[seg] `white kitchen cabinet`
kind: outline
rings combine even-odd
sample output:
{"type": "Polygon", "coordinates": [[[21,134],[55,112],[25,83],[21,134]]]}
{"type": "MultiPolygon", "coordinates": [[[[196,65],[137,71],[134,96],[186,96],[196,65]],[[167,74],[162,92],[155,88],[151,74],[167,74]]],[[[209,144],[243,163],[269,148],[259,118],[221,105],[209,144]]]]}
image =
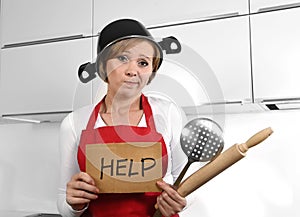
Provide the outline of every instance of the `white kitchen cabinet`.
{"type": "Polygon", "coordinates": [[[91,60],[92,52],[92,38],[83,38],[75,40],[13,48],[2,49],[1,54],[0,105],[1,109],[0,111],[2,115],[39,114],[66,112],[70,111],[87,104],[91,103],[91,84],[82,84],[79,80],[77,74],[78,67],[83,63],[91,60]]]}
{"type": "Polygon", "coordinates": [[[127,1],[122,1],[112,0],[108,1],[94,0],[94,20],[93,31],[95,35],[107,24],[114,20],[122,18],[133,18],[138,20],[148,27],[166,25],[172,23],[176,23],[185,22],[193,20],[211,19],[215,16],[231,16],[239,14],[248,14],[248,0],[229,0],[225,1],[213,0],[204,0],[200,1],[194,0],[190,1],[174,0],[166,0],[164,1],[156,0],[145,2],[135,0],[127,1]]]}
{"type": "Polygon", "coordinates": [[[182,50],[180,54],[166,55],[165,60],[157,75],[158,79],[154,79],[152,83],[145,89],[150,92],[160,92],[174,100],[178,104],[183,107],[194,106],[205,104],[228,103],[237,102],[249,102],[252,98],[251,84],[249,26],[248,17],[238,17],[180,25],[155,29],[151,29],[152,34],[156,37],[174,36],[182,43],[182,50]]]}
{"type": "Polygon", "coordinates": [[[252,53],[253,68],[254,88],[254,96],[258,102],[262,99],[275,99],[296,98],[300,98],[300,61],[300,8],[294,8],[296,9],[291,9],[272,12],[270,13],[258,14],[251,16],[252,53]]]}
{"type": "Polygon", "coordinates": [[[92,0],[42,0],[28,0],[24,1],[20,0],[1,0],[1,21],[2,25],[1,34],[2,41],[1,42],[1,46],[21,43],[35,41],[46,40],[56,38],[77,38],[81,35],[87,36],[92,34],[92,0]]]}
{"type": "MultiPolygon", "coordinates": [[[[95,103],[99,102],[105,95],[107,91],[107,85],[98,75],[89,83],[92,83],[92,102],[95,103]]],[[[97,48],[98,36],[94,36],[93,39],[93,48],[92,55],[93,61],[94,63],[97,57],[97,48]]]]}
{"type": "Polygon", "coordinates": [[[296,7],[300,6],[300,0],[250,0],[250,11],[251,13],[269,11],[282,9],[296,7]]]}

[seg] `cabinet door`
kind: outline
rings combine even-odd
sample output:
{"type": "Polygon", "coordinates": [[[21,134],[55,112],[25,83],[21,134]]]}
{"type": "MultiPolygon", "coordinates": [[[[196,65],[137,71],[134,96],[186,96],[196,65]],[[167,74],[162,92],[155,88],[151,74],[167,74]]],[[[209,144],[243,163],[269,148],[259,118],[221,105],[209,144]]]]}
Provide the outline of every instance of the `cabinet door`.
{"type": "Polygon", "coordinates": [[[153,84],[149,84],[148,91],[160,91],[174,99],[182,106],[193,106],[196,101],[196,104],[225,102],[240,101],[248,101],[252,98],[251,91],[250,55],[249,40],[249,28],[248,17],[235,17],[235,18],[215,20],[162,28],[152,29],[151,31],[155,37],[175,36],[180,41],[183,46],[179,58],[174,58],[177,54],[166,56],[164,65],[159,69],[158,74],[163,79],[154,79],[153,84]],[[217,91],[221,91],[221,95],[216,95],[217,91]]]}
{"type": "Polygon", "coordinates": [[[200,1],[194,0],[189,1],[175,0],[166,0],[164,1],[156,0],[145,2],[135,0],[127,1],[121,1],[113,0],[107,1],[95,0],[94,7],[94,34],[100,31],[105,25],[114,20],[122,18],[133,18],[138,20],[148,27],[152,26],[165,25],[169,23],[173,23],[184,22],[196,19],[196,20],[203,19],[210,19],[214,16],[223,15],[227,16],[235,14],[244,14],[248,13],[248,0],[229,0],[225,1],[213,0],[204,0],[200,1]]]}
{"type": "Polygon", "coordinates": [[[300,0],[250,0],[250,12],[259,12],[275,10],[289,8],[300,6],[300,0]]]}
{"type": "Polygon", "coordinates": [[[78,67],[83,63],[91,60],[91,45],[92,47],[91,38],[82,39],[38,45],[15,48],[2,49],[1,62],[1,70],[0,97],[2,114],[38,113],[64,111],[71,111],[76,108],[86,104],[91,103],[91,85],[84,86],[79,80],[77,74],[78,67]]]}
{"type": "MultiPolygon", "coordinates": [[[[97,76],[96,78],[92,80],[92,102],[95,103],[99,102],[105,95],[107,91],[107,85],[97,74],[97,76]]],[[[93,47],[92,52],[93,62],[95,62],[97,58],[97,48],[98,36],[94,36],[93,39],[93,47]]]]}
{"type": "Polygon", "coordinates": [[[256,99],[285,98],[292,98],[300,96],[300,61],[299,63],[300,55],[300,8],[296,8],[269,13],[259,14],[251,16],[252,42],[253,47],[252,51],[254,86],[254,95],[256,99]]]}
{"type": "Polygon", "coordinates": [[[16,0],[2,0],[1,9],[1,17],[2,27],[1,31],[2,37],[1,48],[4,45],[30,41],[43,40],[53,38],[81,35],[91,35],[92,29],[92,22],[91,18],[92,10],[92,0],[63,0],[65,1],[57,0],[28,0],[24,1],[16,0]]]}

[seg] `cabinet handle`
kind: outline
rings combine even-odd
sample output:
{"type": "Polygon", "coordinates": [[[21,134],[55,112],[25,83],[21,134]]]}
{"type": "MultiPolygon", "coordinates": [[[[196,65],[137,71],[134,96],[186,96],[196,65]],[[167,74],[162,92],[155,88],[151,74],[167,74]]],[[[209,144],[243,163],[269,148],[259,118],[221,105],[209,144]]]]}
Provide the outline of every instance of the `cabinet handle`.
{"type": "Polygon", "coordinates": [[[292,4],[287,4],[275,6],[260,8],[260,10],[259,8],[257,12],[261,13],[262,12],[274,11],[278,10],[289,9],[293,8],[300,7],[300,3],[290,3],[292,4]]]}
{"type": "Polygon", "coordinates": [[[36,123],[38,124],[43,122],[39,120],[29,119],[14,117],[2,117],[3,119],[15,121],[21,122],[32,123],[36,123]]]}
{"type": "Polygon", "coordinates": [[[209,20],[218,19],[231,17],[238,16],[239,14],[239,12],[234,12],[230,13],[227,13],[215,15],[205,17],[204,16],[201,20],[203,19],[204,20],[209,20]]]}
{"type": "Polygon", "coordinates": [[[158,24],[153,25],[149,26],[147,26],[147,29],[155,29],[159,28],[175,26],[189,24],[193,23],[204,22],[206,21],[219,19],[226,18],[235,17],[240,15],[239,12],[233,12],[231,13],[227,13],[215,15],[202,17],[198,18],[194,18],[194,19],[178,21],[174,22],[170,22],[158,24]]]}
{"type": "Polygon", "coordinates": [[[17,43],[7,44],[2,47],[2,49],[12,48],[26,46],[36,45],[41,44],[57,42],[65,41],[70,40],[80,39],[85,38],[85,36],[81,34],[77,35],[67,36],[54,38],[39,40],[24,42],[17,43]]]}
{"type": "Polygon", "coordinates": [[[286,98],[262,99],[256,99],[255,102],[263,105],[269,109],[270,110],[299,110],[300,108],[300,98],[299,98],[295,97],[297,98],[286,98]]]}
{"type": "MultiPolygon", "coordinates": [[[[11,120],[21,122],[35,123],[39,123],[52,122],[51,117],[53,118],[53,117],[58,115],[61,116],[65,116],[71,112],[73,111],[57,111],[55,112],[49,112],[31,113],[27,113],[9,114],[4,114],[2,115],[2,119],[11,120]],[[46,117],[48,118],[45,118],[46,117]]],[[[0,118],[1,120],[1,115],[0,118]]]]}
{"type": "Polygon", "coordinates": [[[257,103],[279,103],[277,102],[283,103],[296,102],[300,102],[300,97],[293,97],[289,98],[258,98],[254,101],[257,103]]]}

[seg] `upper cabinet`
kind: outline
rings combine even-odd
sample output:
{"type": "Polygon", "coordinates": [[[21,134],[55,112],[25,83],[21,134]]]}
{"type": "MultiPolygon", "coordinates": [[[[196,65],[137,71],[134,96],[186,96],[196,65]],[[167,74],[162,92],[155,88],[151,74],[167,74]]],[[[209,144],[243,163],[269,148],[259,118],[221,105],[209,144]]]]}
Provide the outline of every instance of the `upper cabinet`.
{"type": "MultiPolygon", "coordinates": [[[[83,63],[92,60],[92,0],[66,0],[62,1],[58,0],[28,0],[24,1],[14,0],[1,0],[1,60],[0,83],[0,116],[15,120],[22,120],[31,122],[55,121],[59,121],[69,112],[84,105],[91,103],[91,84],[82,84],[79,80],[77,75],[78,67],[83,63]]],[[[1,118],[0,124],[4,121],[1,118]]]]}
{"type": "MultiPolygon", "coordinates": [[[[96,78],[91,81],[92,85],[92,103],[94,103],[94,104],[100,101],[106,95],[107,91],[107,83],[105,83],[97,74],[96,78]]],[[[94,36],[93,39],[93,48],[92,57],[94,61],[96,60],[97,56],[97,48],[98,36],[94,36]]]]}
{"type": "Polygon", "coordinates": [[[97,34],[105,25],[114,20],[122,18],[133,18],[139,20],[148,27],[159,26],[195,20],[212,19],[216,17],[223,17],[241,14],[248,14],[248,0],[229,0],[225,1],[213,0],[204,0],[200,1],[194,0],[189,1],[175,0],[164,0],[166,1],[157,0],[149,1],[145,3],[137,0],[125,1],[112,0],[108,1],[94,0],[94,16],[93,33],[97,34]]]}
{"type": "Polygon", "coordinates": [[[250,0],[250,12],[252,13],[269,11],[276,10],[291,8],[295,7],[300,6],[300,0],[250,0]]]}
{"type": "Polygon", "coordinates": [[[165,55],[164,62],[157,74],[157,80],[156,77],[146,89],[151,92],[160,92],[176,101],[181,106],[195,106],[203,104],[226,103],[251,101],[252,97],[251,86],[249,28],[249,19],[245,16],[201,22],[154,29],[150,30],[155,38],[163,38],[169,36],[175,36],[183,46],[180,54],[173,54],[165,55]]]}
{"type": "Polygon", "coordinates": [[[81,37],[82,35],[89,36],[92,34],[92,0],[63,0],[65,1],[57,0],[28,0],[24,1],[16,0],[1,0],[1,47],[15,45],[23,45],[19,43],[38,41],[42,41],[55,38],[61,38],[61,40],[68,39],[73,39],[81,37]]]}
{"type": "Polygon", "coordinates": [[[295,8],[293,9],[275,11],[271,13],[266,13],[256,14],[251,16],[252,55],[253,67],[254,89],[254,96],[257,102],[266,99],[273,99],[300,98],[300,60],[300,8],[295,8]]]}
{"type": "Polygon", "coordinates": [[[28,46],[13,48],[2,49],[1,57],[0,106],[0,113],[5,116],[10,115],[32,114],[61,112],[69,112],[84,105],[91,103],[91,84],[82,84],[79,80],[77,74],[78,67],[83,63],[92,59],[92,38],[84,38],[82,39],[72,40],[61,42],[50,43],[28,46]]]}

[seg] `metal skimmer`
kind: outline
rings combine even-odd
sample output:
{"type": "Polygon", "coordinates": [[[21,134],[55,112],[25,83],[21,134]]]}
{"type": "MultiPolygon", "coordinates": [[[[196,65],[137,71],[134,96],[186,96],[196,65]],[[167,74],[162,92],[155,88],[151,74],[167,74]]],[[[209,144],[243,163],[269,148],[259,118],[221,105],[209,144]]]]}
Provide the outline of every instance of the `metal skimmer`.
{"type": "MultiPolygon", "coordinates": [[[[211,161],[221,153],[223,149],[224,145],[224,141],[222,137],[222,133],[223,133],[222,129],[217,122],[207,118],[195,118],[187,123],[183,129],[181,133],[180,141],[182,149],[188,157],[188,161],[173,185],[174,187],[178,187],[188,169],[193,162],[204,162],[211,161]]],[[[161,217],[162,215],[158,208],[152,217],[161,217]]]]}
{"type": "Polygon", "coordinates": [[[223,133],[222,129],[219,124],[212,120],[207,118],[195,118],[187,123],[183,129],[181,133],[180,141],[182,149],[188,157],[188,161],[186,165],[182,171],[173,186],[178,186],[189,167],[193,162],[205,162],[210,161],[220,154],[223,149],[224,145],[224,141],[222,137],[222,133],[223,133]]]}

